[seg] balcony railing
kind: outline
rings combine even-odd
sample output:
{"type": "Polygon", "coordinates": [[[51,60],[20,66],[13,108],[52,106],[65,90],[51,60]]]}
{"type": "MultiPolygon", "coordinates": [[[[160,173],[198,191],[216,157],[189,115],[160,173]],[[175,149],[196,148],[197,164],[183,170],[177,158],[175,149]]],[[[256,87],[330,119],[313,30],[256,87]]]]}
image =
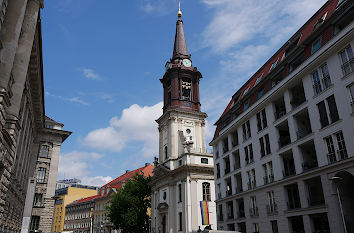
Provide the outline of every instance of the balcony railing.
{"type": "Polygon", "coordinates": [[[248,187],[248,190],[254,189],[256,186],[256,181],[254,180],[252,181],[251,181],[247,183],[248,187]]]}
{"type": "Polygon", "coordinates": [[[288,136],[281,136],[281,137],[278,142],[279,144],[279,148],[281,148],[291,143],[290,135],[288,136]]]}
{"type": "Polygon", "coordinates": [[[309,196],[311,197],[307,198],[308,204],[310,206],[318,206],[323,205],[325,204],[325,200],[323,198],[313,197],[309,196]]]}
{"type": "Polygon", "coordinates": [[[232,194],[232,190],[231,189],[226,191],[226,196],[231,196],[232,194]]]}
{"type": "Polygon", "coordinates": [[[306,162],[302,163],[303,172],[304,171],[310,170],[317,167],[318,167],[318,165],[317,161],[312,161],[314,162],[306,162]]]}
{"type": "Polygon", "coordinates": [[[226,167],[224,171],[225,173],[226,174],[230,173],[230,168],[228,167],[227,169],[226,167]]]}
{"type": "Polygon", "coordinates": [[[250,208],[250,216],[253,217],[258,217],[259,215],[258,211],[258,207],[254,207],[250,208]]]}
{"type": "Polygon", "coordinates": [[[286,114],[285,108],[284,110],[280,110],[275,112],[275,119],[277,120],[286,114]]]}
{"type": "Polygon", "coordinates": [[[306,98],[304,97],[294,97],[290,102],[294,109],[295,108],[299,106],[306,101],[306,98]]]}
{"type": "Polygon", "coordinates": [[[292,202],[287,202],[288,211],[289,210],[302,208],[301,207],[300,201],[290,201],[292,202]]]}
{"type": "Polygon", "coordinates": [[[347,159],[348,157],[347,151],[346,148],[341,149],[337,150],[337,154],[338,154],[340,160],[347,159]]]}
{"type": "Polygon", "coordinates": [[[274,215],[278,214],[277,205],[278,204],[274,203],[270,205],[266,205],[267,213],[269,215],[274,215]]]}
{"type": "Polygon", "coordinates": [[[306,128],[301,129],[296,132],[297,136],[297,138],[298,140],[305,137],[306,136],[312,133],[311,126],[307,126],[306,128]]]}
{"type": "Polygon", "coordinates": [[[229,150],[228,147],[228,143],[226,146],[224,143],[223,149],[223,153],[225,153],[229,150]]]}
{"type": "Polygon", "coordinates": [[[296,175],[296,171],[293,169],[287,169],[282,171],[283,175],[284,178],[289,177],[295,175],[296,175]]]}
{"type": "Polygon", "coordinates": [[[272,174],[268,175],[266,175],[262,178],[264,179],[264,184],[266,184],[274,182],[274,175],[272,174]]]}
{"type": "Polygon", "coordinates": [[[245,211],[242,209],[240,209],[237,214],[237,219],[244,218],[245,218],[245,211]]]}
{"type": "Polygon", "coordinates": [[[234,166],[234,170],[237,170],[241,168],[241,167],[240,163],[235,163],[234,166]]]}

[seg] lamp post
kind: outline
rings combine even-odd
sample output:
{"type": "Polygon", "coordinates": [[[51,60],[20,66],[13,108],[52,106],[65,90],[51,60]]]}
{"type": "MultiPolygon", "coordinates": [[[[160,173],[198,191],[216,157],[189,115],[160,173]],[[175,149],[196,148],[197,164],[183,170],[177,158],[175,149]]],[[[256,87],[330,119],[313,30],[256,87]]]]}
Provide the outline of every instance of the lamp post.
{"type": "Polygon", "coordinates": [[[329,179],[329,180],[333,182],[336,186],[337,195],[339,203],[341,215],[343,223],[344,228],[344,232],[347,233],[346,223],[345,220],[343,210],[342,203],[340,195],[339,188],[338,189],[339,184],[337,184],[343,180],[343,178],[338,176],[335,176],[329,179]]]}

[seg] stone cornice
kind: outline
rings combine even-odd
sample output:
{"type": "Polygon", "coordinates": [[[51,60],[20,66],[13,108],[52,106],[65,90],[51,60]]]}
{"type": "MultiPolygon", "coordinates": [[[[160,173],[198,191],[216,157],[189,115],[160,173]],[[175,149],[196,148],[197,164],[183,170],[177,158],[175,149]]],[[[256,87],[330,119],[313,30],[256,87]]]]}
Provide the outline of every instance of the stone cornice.
{"type": "Polygon", "coordinates": [[[163,121],[168,117],[180,114],[185,114],[187,118],[189,116],[193,116],[197,119],[203,118],[203,119],[207,118],[207,114],[203,112],[185,111],[186,110],[176,109],[168,109],[161,117],[156,120],[157,123],[159,123],[163,121]]]}

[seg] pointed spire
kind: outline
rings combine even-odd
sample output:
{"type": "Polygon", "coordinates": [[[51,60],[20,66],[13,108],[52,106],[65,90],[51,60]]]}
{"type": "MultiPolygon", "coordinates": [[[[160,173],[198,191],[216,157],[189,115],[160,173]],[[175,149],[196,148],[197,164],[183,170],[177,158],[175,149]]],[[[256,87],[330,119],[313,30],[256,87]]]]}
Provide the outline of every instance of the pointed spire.
{"type": "Polygon", "coordinates": [[[175,37],[173,54],[172,59],[173,60],[180,58],[180,59],[189,58],[189,56],[185,38],[184,30],[183,26],[183,22],[181,18],[182,14],[182,12],[180,8],[180,0],[179,0],[179,4],[178,19],[176,25],[176,32],[175,37]]]}

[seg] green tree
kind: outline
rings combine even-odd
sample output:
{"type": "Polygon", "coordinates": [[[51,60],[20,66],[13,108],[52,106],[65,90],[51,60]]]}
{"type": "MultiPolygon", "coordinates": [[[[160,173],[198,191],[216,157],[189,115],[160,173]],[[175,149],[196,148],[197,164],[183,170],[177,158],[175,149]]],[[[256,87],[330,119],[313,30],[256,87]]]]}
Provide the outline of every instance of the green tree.
{"type": "Polygon", "coordinates": [[[126,183],[122,189],[118,190],[116,194],[112,198],[111,204],[108,208],[108,216],[110,220],[114,225],[116,229],[121,229],[122,233],[149,233],[149,218],[148,211],[151,207],[151,189],[149,185],[152,177],[146,177],[140,174],[136,174],[130,181],[126,183]]]}

